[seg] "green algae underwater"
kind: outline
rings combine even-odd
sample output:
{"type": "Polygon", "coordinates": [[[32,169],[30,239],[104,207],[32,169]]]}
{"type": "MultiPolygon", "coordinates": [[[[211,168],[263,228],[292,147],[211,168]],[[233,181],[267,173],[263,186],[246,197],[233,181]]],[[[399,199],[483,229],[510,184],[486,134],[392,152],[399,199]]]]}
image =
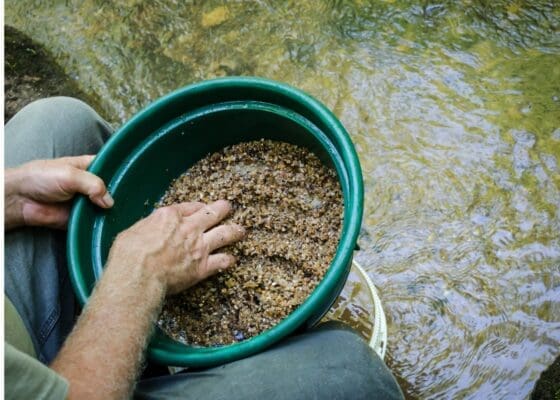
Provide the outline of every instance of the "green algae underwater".
{"type": "Polygon", "coordinates": [[[5,21],[45,46],[82,89],[102,99],[103,113],[119,124],[157,98],[181,86],[197,81],[225,75],[256,75],[282,81],[307,91],[330,107],[348,129],[359,154],[365,179],[365,216],[356,257],[378,287],[388,319],[389,338],[387,362],[403,384],[409,398],[527,398],[541,372],[560,354],[560,3],[553,1],[365,1],[138,1],[57,1],[5,0],[5,21]]]}

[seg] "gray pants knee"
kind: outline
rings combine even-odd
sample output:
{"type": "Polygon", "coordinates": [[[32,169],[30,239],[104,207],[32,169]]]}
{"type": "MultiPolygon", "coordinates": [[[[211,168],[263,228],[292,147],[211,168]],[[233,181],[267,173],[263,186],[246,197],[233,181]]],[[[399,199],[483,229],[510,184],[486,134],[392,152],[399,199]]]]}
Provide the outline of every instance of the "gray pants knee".
{"type": "MultiPolygon", "coordinates": [[[[22,318],[31,336],[38,358],[47,364],[53,359],[73,325],[75,312],[74,298],[67,272],[65,247],[66,233],[45,228],[31,227],[25,227],[6,232],[5,237],[5,292],[22,318]]],[[[88,106],[79,100],[63,97],[55,97],[34,102],[25,107],[12,118],[5,127],[5,162],[6,168],[14,167],[32,160],[87,154],[95,154],[109,137],[112,131],[111,127],[104,121],[88,106]]]]}
{"type": "Polygon", "coordinates": [[[144,400],[161,399],[200,399],[229,400],[254,399],[281,400],[306,399],[328,400],[347,399],[351,400],[392,399],[402,399],[403,395],[391,372],[360,336],[340,323],[327,323],[307,332],[287,339],[267,351],[246,359],[206,370],[150,379],[140,382],[135,390],[135,398],[144,400]]]}

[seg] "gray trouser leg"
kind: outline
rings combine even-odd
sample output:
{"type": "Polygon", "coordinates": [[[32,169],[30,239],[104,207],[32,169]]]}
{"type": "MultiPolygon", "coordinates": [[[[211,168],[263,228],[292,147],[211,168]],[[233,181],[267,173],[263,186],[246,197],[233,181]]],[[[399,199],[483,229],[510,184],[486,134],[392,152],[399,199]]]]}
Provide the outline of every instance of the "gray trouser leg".
{"type": "Polygon", "coordinates": [[[328,400],[347,399],[351,400],[394,399],[403,399],[403,395],[392,374],[382,361],[355,332],[336,324],[329,323],[300,335],[289,338],[278,345],[258,355],[218,367],[196,372],[189,372],[144,380],[138,384],[135,393],[135,399],[191,399],[238,400],[262,399],[275,400],[313,399],[328,400]]]}
{"type": "MultiPolygon", "coordinates": [[[[43,228],[25,227],[6,232],[5,238],[5,292],[22,318],[32,337],[36,352],[41,361],[48,363],[54,358],[74,322],[74,297],[67,272],[65,247],[66,233],[43,228]]],[[[12,118],[5,127],[5,168],[14,167],[34,159],[46,159],[87,154],[96,154],[102,145],[110,137],[111,127],[104,121],[88,106],[79,100],[63,97],[55,97],[34,102],[25,107],[12,118]]]]}

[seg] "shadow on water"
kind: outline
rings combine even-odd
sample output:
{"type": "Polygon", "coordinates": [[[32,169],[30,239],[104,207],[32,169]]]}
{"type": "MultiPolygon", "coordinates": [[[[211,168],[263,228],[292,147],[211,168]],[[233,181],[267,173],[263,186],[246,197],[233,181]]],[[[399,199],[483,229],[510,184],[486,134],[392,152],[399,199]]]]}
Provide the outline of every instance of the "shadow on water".
{"type": "Polygon", "coordinates": [[[103,98],[104,111],[121,122],[158,97],[185,84],[222,75],[259,75],[287,82],[316,96],[336,113],[350,132],[362,162],[366,191],[365,218],[357,257],[379,288],[389,323],[389,364],[411,393],[420,398],[527,398],[541,372],[560,352],[560,31],[560,3],[553,1],[494,1],[472,0],[448,1],[343,0],[295,2],[251,1],[122,1],[117,3],[102,0],[58,1],[6,0],[6,21],[46,46],[83,89],[103,98]]]}

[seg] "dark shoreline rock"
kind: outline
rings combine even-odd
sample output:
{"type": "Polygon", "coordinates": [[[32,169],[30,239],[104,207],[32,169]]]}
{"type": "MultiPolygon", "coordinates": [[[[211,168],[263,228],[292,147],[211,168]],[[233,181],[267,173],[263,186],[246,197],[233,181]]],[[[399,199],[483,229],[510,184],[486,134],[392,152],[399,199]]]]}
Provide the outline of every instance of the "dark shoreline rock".
{"type": "Polygon", "coordinates": [[[555,359],[555,360],[540,376],[531,395],[532,400],[560,400],[560,356],[555,359]]]}
{"type": "Polygon", "coordinates": [[[54,60],[51,54],[43,47],[13,27],[5,26],[4,30],[5,36],[5,85],[4,89],[5,95],[5,102],[4,113],[5,123],[18,111],[26,105],[37,99],[53,96],[70,96],[83,100],[99,112],[102,108],[100,99],[96,96],[87,94],[64,71],[54,60]]]}

